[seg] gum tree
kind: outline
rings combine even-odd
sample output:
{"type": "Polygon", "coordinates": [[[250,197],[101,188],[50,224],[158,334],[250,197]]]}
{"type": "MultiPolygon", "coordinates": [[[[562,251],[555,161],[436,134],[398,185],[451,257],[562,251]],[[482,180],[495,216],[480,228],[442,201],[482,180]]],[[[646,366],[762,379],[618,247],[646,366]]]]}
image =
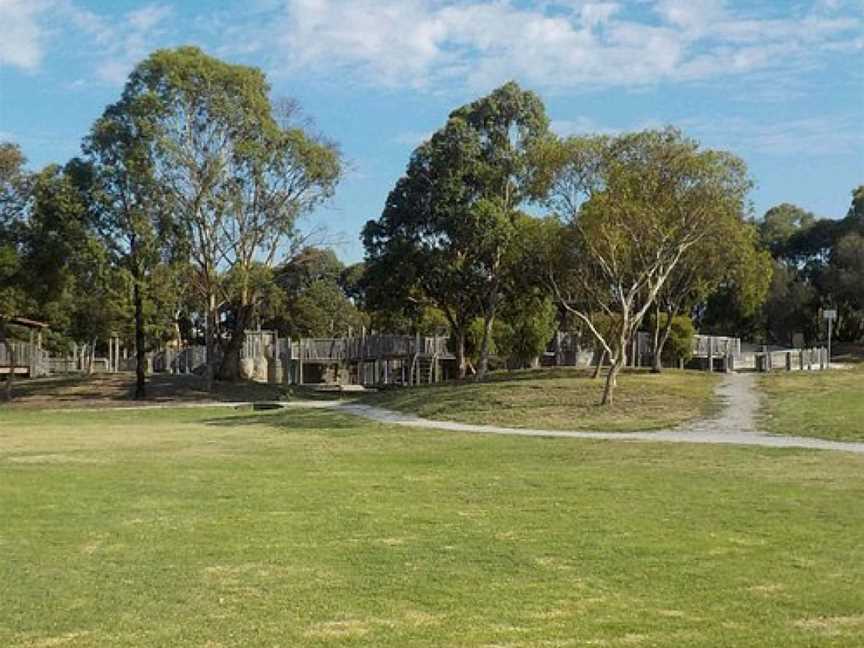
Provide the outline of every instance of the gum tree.
{"type": "Polygon", "coordinates": [[[487,370],[492,330],[501,300],[508,250],[515,242],[519,207],[535,196],[532,180],[534,174],[532,148],[550,137],[545,109],[540,98],[511,81],[485,97],[452,111],[445,126],[414,151],[406,172],[389,196],[380,220],[368,222],[364,232],[369,283],[380,282],[369,294],[385,295],[388,302],[410,302],[437,307],[445,314],[455,337],[460,376],[466,375],[465,338],[468,327],[477,316],[484,321],[477,377],[482,380],[487,370]],[[391,280],[396,269],[406,281],[396,287],[391,280]]]}
{"type": "Polygon", "coordinates": [[[565,261],[550,277],[564,308],[587,326],[611,361],[603,392],[601,404],[611,404],[619,372],[626,364],[629,345],[667,281],[689,251],[743,211],[745,197],[751,185],[743,161],[723,151],[701,150],[697,143],[671,128],[607,138],[570,139],[558,144],[544,156],[553,166],[544,180],[550,184],[548,203],[566,223],[569,230],[563,250],[565,261]],[[612,324],[604,331],[597,323],[600,318],[612,324]]]}
{"type": "Polygon", "coordinates": [[[297,127],[281,123],[274,117],[265,76],[258,68],[229,64],[211,57],[194,47],[155,51],[131,73],[122,102],[145,116],[148,163],[152,165],[152,176],[170,203],[179,234],[194,268],[193,283],[206,307],[208,385],[214,376],[216,344],[221,342],[219,310],[224,303],[232,307],[219,377],[231,380],[238,376],[240,348],[257,303],[260,268],[271,268],[281,247],[294,235],[297,219],[331,196],[341,173],[340,156],[335,147],[297,127]],[[230,287],[222,279],[231,276],[230,287]]]}

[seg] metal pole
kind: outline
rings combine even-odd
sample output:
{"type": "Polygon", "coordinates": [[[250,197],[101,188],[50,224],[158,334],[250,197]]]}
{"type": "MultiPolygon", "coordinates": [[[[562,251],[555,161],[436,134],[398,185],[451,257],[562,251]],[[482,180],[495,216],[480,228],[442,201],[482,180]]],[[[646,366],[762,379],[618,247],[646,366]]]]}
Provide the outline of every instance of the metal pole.
{"type": "Polygon", "coordinates": [[[831,349],[832,327],[833,319],[828,318],[828,331],[827,364],[827,368],[831,369],[830,368],[831,358],[831,349]]]}

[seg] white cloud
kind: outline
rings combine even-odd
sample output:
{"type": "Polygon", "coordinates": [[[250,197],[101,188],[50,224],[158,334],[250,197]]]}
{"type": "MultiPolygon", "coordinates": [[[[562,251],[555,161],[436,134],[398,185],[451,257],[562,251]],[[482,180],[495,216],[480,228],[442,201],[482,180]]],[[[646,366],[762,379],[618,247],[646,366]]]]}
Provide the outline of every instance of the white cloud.
{"type": "Polygon", "coordinates": [[[612,2],[546,2],[533,5],[506,0],[287,0],[283,10],[276,14],[270,36],[278,62],[274,66],[293,74],[325,73],[341,70],[353,78],[378,86],[425,87],[456,79],[472,87],[487,87],[512,77],[547,88],[577,88],[585,86],[649,85],[664,81],[680,82],[772,69],[793,71],[818,60],[821,52],[840,47],[853,48],[864,26],[864,19],[854,11],[825,13],[822,0],[806,11],[790,7],[786,16],[761,15],[730,8],[724,0],[644,0],[641,13],[632,11],[636,5],[612,2]]]}
{"type": "Polygon", "coordinates": [[[149,4],[118,17],[108,17],[83,8],[71,0],[0,0],[0,24],[2,28],[0,39],[0,65],[11,65],[30,71],[37,70],[46,54],[47,42],[58,42],[64,33],[80,43],[86,43],[87,47],[74,50],[74,54],[94,58],[92,66],[97,80],[113,84],[122,83],[135,63],[148,53],[164,32],[163,26],[172,13],[171,6],[156,4],[149,4]]]}
{"type": "Polygon", "coordinates": [[[123,84],[135,64],[145,57],[155,46],[164,31],[164,25],[174,12],[171,8],[165,5],[147,5],[127,14],[107,25],[102,21],[94,21],[92,32],[103,46],[97,55],[99,60],[95,67],[96,76],[98,80],[114,85],[123,84]]]}
{"type": "Polygon", "coordinates": [[[0,0],[0,25],[2,25],[2,36],[0,36],[0,65],[7,65],[30,71],[35,70],[41,62],[43,55],[43,34],[40,25],[40,15],[49,8],[49,3],[36,0],[0,0]]]}
{"type": "Polygon", "coordinates": [[[700,139],[708,146],[772,156],[823,156],[857,154],[864,148],[864,133],[860,128],[860,120],[853,115],[824,115],[766,121],[756,121],[739,117],[724,117],[684,119],[678,123],[684,130],[700,139]]]}

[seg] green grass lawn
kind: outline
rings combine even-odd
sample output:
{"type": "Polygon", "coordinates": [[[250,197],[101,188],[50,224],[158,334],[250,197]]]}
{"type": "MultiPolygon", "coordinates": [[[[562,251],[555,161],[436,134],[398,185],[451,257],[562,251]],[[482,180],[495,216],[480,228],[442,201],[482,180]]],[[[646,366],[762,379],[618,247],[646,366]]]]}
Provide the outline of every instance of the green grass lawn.
{"type": "Polygon", "coordinates": [[[779,372],[761,376],[759,385],[763,393],[763,427],[772,433],[815,437],[845,441],[864,441],[864,362],[849,369],[838,369],[825,372],[779,372]]]}
{"type": "Polygon", "coordinates": [[[658,429],[677,425],[712,413],[718,406],[712,392],[720,377],[706,372],[668,370],[659,375],[643,371],[624,372],[619,378],[612,407],[599,406],[604,379],[591,379],[588,372],[570,369],[535,370],[493,373],[486,383],[447,384],[392,390],[366,397],[366,402],[383,407],[416,414],[426,418],[469,423],[562,430],[632,431],[658,429]]]}
{"type": "Polygon", "coordinates": [[[195,646],[203,647],[298,646],[670,646],[788,647],[861,646],[864,624],[864,456],[830,452],[528,438],[439,432],[382,426],[328,411],[243,412],[221,409],[49,413],[0,409],[0,647],[195,646]]]}

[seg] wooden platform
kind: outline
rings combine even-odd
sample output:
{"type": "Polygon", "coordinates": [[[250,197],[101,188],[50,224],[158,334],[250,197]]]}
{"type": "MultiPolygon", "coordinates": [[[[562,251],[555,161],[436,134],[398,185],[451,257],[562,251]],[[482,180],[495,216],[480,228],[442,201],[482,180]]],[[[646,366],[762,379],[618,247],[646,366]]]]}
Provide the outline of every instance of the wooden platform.
{"type": "Polygon", "coordinates": [[[18,375],[22,376],[29,377],[30,373],[30,366],[16,366],[13,368],[7,365],[8,366],[0,366],[0,375],[8,375],[13,372],[17,377],[18,375]]]}

